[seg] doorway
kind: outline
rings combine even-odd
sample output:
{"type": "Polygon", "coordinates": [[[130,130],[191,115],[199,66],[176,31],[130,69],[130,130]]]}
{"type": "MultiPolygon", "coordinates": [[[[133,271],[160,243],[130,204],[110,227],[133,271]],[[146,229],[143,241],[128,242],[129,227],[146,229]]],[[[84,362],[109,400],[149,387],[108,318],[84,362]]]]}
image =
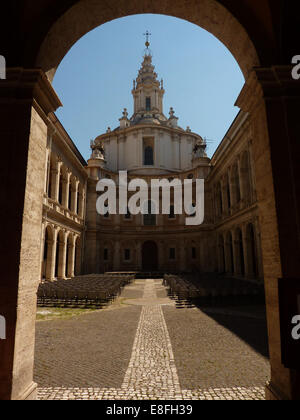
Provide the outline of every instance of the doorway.
{"type": "Polygon", "coordinates": [[[142,267],[143,271],[158,271],[158,248],[156,243],[152,241],[148,241],[143,244],[142,251],[142,267]]]}

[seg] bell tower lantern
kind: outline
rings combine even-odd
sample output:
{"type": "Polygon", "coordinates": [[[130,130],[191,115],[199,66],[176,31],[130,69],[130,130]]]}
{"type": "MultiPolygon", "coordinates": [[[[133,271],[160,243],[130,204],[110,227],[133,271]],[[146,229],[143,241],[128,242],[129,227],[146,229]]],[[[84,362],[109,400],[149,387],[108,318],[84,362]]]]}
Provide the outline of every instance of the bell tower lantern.
{"type": "Polygon", "coordinates": [[[133,88],[132,92],[134,101],[134,114],[141,117],[148,114],[163,115],[163,97],[165,92],[163,86],[163,81],[157,81],[158,76],[152,63],[152,53],[149,47],[150,47],[149,37],[151,34],[147,31],[145,35],[146,37],[146,48],[144,54],[144,60],[143,62],[137,78],[133,83],[133,88]]]}

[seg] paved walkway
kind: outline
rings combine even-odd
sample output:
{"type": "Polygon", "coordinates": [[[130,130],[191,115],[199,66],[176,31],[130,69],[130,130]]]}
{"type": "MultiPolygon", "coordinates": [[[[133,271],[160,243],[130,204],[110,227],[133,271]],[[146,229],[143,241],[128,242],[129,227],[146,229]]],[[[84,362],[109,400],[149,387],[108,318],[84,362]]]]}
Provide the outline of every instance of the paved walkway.
{"type": "MultiPolygon", "coordinates": [[[[185,312],[176,309],[173,302],[167,297],[166,292],[160,281],[150,280],[136,281],[135,284],[125,289],[122,298],[127,306],[120,310],[123,316],[127,315],[124,311],[130,311],[133,318],[128,331],[129,347],[131,342],[132,353],[124,375],[123,369],[123,383],[117,378],[117,386],[110,387],[78,386],[83,381],[75,382],[73,386],[65,386],[64,377],[60,377],[60,386],[52,382],[51,388],[46,386],[39,388],[38,395],[41,400],[95,400],[211,400],[253,400],[264,399],[264,390],[263,383],[250,386],[225,386],[195,388],[195,384],[201,384],[201,379],[190,378],[185,372],[179,360],[175,359],[171,340],[164,313],[167,317],[172,316],[169,325],[185,312]],[[138,314],[140,316],[134,340],[132,345],[132,332],[138,314]],[[182,384],[187,385],[191,384],[190,390],[182,388],[182,384]],[[178,374],[176,364],[178,364],[182,373],[178,374]]],[[[38,345],[37,358],[37,378],[40,384],[45,384],[50,378],[43,378],[43,371],[47,372],[47,360],[39,361],[39,347],[38,345]]],[[[191,348],[186,350],[188,354],[182,357],[185,361],[194,357],[193,347],[195,343],[191,335],[189,343],[184,343],[191,348]]],[[[199,320],[200,313],[208,319],[207,315],[203,314],[197,309],[183,311],[189,311],[199,320]]],[[[258,370],[262,368],[257,365],[256,356],[252,353],[253,362],[258,370]]],[[[117,311],[102,311],[102,313],[111,314],[115,318],[117,311]]],[[[102,376],[100,364],[96,377],[102,376]]],[[[179,355],[176,341],[173,339],[176,351],[179,355]]],[[[197,358],[201,364],[201,354],[197,353],[197,358]]],[[[122,352],[124,366],[127,359],[122,352]]],[[[64,321],[56,321],[57,326],[64,321]]],[[[97,316],[101,319],[101,311],[97,316]]],[[[85,317],[87,322],[90,315],[85,317]]],[[[91,359],[85,362],[92,363],[91,359]]],[[[58,372],[54,375],[56,380],[58,372]]],[[[204,385],[209,385],[209,380],[204,385]]],[[[187,329],[193,329],[192,325],[187,329]]],[[[190,368],[186,367],[187,373],[190,368]]],[[[234,383],[238,382],[233,378],[234,383]]]]}

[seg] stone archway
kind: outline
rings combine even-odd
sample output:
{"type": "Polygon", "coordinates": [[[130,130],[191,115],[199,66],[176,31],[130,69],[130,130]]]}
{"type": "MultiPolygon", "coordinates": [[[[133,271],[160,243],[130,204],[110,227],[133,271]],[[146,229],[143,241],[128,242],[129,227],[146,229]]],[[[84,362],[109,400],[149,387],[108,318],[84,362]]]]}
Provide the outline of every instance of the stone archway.
{"type": "Polygon", "coordinates": [[[49,30],[40,48],[35,64],[44,70],[48,77],[52,81],[58,66],[71,47],[83,36],[100,25],[115,19],[131,15],[147,13],[169,15],[186,20],[199,26],[211,33],[223,43],[231,52],[238,63],[246,79],[247,79],[252,69],[260,64],[257,52],[249,36],[244,28],[228,9],[215,0],[203,0],[184,5],[181,0],[164,1],[156,0],[149,2],[145,0],[124,3],[121,1],[112,8],[105,3],[92,0],[80,0],[57,19],[49,30]]]}
{"type": "Polygon", "coordinates": [[[153,241],[148,241],[143,244],[142,249],[142,267],[144,272],[151,271],[158,271],[158,248],[157,244],[153,241]]]}
{"type": "MultiPolygon", "coordinates": [[[[183,18],[208,30],[225,44],[237,60],[247,81],[237,103],[240,108],[249,113],[253,132],[253,159],[255,166],[261,227],[262,249],[264,262],[272,373],[272,385],[268,389],[268,395],[278,398],[299,398],[300,392],[294,385],[299,382],[299,374],[283,367],[281,358],[277,278],[300,278],[299,200],[295,192],[299,191],[299,178],[297,174],[299,150],[299,118],[300,94],[299,83],[291,81],[289,49],[280,36],[275,36],[276,19],[272,20],[271,3],[262,1],[251,9],[250,2],[243,2],[252,13],[238,14],[239,2],[227,2],[233,14],[216,0],[206,0],[192,1],[187,5],[180,0],[127,2],[120,0],[113,5],[93,0],[81,0],[75,3],[61,1],[57,11],[48,19],[48,8],[43,2],[39,14],[24,4],[22,14],[19,9],[13,17],[21,28],[33,27],[32,31],[26,31],[23,41],[18,32],[20,45],[11,63],[18,68],[7,69],[8,84],[3,84],[1,108],[1,130],[8,141],[3,144],[3,156],[11,156],[11,149],[19,152],[3,163],[5,176],[0,184],[4,197],[9,195],[11,188],[14,184],[14,199],[3,203],[2,209],[4,221],[3,236],[10,238],[12,232],[16,232],[3,251],[3,255],[7,256],[7,264],[4,268],[0,299],[1,309],[10,321],[8,325],[8,339],[3,345],[3,356],[0,366],[3,378],[0,389],[0,398],[26,399],[34,396],[35,386],[32,381],[36,288],[35,282],[39,275],[40,245],[42,213],[41,206],[45,168],[44,158],[47,135],[47,115],[59,107],[60,102],[50,83],[61,60],[74,43],[87,32],[101,24],[122,16],[139,13],[161,13],[183,18]],[[266,54],[265,68],[258,68],[262,58],[262,52],[266,54]],[[260,9],[264,10],[263,20],[260,9]],[[27,298],[18,300],[21,295],[27,298]],[[285,92],[294,92],[290,96],[285,92]],[[253,32],[250,38],[249,29],[253,32]]],[[[3,48],[8,48],[5,40],[3,48]]]]}

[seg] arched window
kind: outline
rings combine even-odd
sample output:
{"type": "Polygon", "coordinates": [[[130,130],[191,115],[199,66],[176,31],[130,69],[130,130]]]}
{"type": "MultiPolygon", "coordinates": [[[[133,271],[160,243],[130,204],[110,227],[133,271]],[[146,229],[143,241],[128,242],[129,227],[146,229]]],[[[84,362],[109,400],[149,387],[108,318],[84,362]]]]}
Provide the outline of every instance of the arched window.
{"type": "Polygon", "coordinates": [[[146,166],[153,166],[154,164],[154,157],[153,148],[151,146],[147,146],[145,149],[144,164],[146,166]]]}

